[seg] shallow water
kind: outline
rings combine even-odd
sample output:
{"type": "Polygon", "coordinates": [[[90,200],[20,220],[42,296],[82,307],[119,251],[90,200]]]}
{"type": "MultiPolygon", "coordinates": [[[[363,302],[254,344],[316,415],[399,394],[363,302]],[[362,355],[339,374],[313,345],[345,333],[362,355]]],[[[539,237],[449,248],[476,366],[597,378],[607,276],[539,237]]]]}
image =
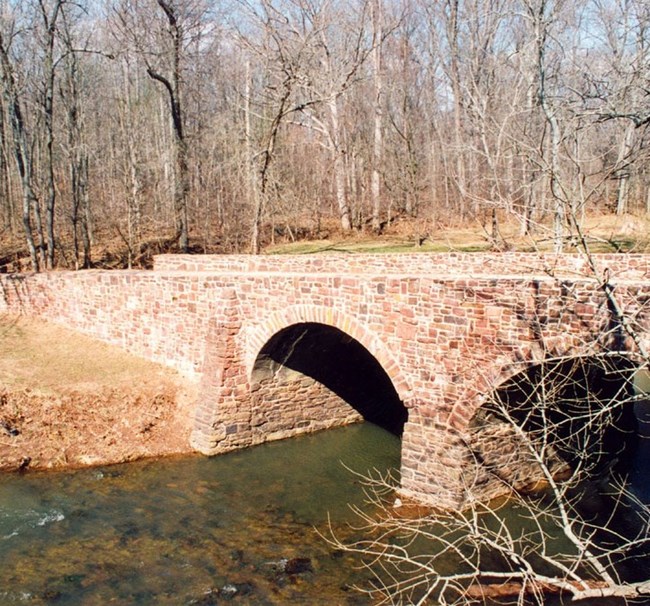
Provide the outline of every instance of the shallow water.
{"type": "MultiPolygon", "coordinates": [[[[361,479],[350,471],[397,474],[400,452],[400,439],[371,424],[366,423],[260,446],[213,458],[193,457],[149,461],[62,473],[35,473],[0,476],[0,604],[64,605],[149,604],[171,605],[248,604],[256,605],[297,604],[342,606],[371,604],[369,599],[352,588],[355,583],[368,587],[370,575],[355,557],[332,549],[317,532],[327,533],[329,519],[338,537],[349,540],[358,532],[349,526],[357,522],[348,505],[365,503],[361,479]]],[[[633,476],[639,497],[646,496],[650,451],[635,464],[633,476]]]]}
{"type": "Polygon", "coordinates": [[[213,604],[227,602],[246,604],[365,604],[369,602],[350,587],[367,579],[367,573],[358,568],[358,561],[329,547],[316,532],[327,530],[328,515],[341,537],[353,532],[347,523],[354,521],[348,503],[364,503],[364,493],[359,479],[345,467],[364,473],[374,468],[381,472],[399,467],[399,439],[368,423],[264,445],[213,458],[196,457],[151,461],[62,473],[0,476],[0,604],[213,604]]]}

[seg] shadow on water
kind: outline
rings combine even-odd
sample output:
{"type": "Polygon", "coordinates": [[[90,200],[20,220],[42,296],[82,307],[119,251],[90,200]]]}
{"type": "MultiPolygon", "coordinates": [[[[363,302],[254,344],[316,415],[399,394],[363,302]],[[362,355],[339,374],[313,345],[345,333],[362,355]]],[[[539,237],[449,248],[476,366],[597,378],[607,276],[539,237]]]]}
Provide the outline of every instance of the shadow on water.
{"type": "MultiPolygon", "coordinates": [[[[611,457],[622,475],[616,474],[612,476],[603,475],[591,478],[577,486],[573,495],[576,499],[576,520],[581,519],[594,526],[601,526],[610,530],[592,534],[593,553],[601,553],[626,538],[630,543],[630,548],[612,560],[622,581],[638,582],[650,579],[650,549],[646,542],[648,538],[648,517],[644,507],[650,505],[650,396],[644,399],[643,394],[650,394],[650,375],[647,371],[642,374],[636,373],[633,383],[636,396],[633,407],[634,431],[629,440],[631,447],[619,449],[617,458],[611,457]],[[620,499],[621,482],[638,501],[631,499],[620,499]],[[642,539],[641,544],[635,544],[635,539],[642,539]]],[[[623,606],[627,604],[650,605],[650,600],[644,599],[627,601],[613,597],[579,601],[584,606],[623,606]]],[[[549,606],[575,604],[569,597],[548,596],[544,602],[549,606]]],[[[517,512],[511,509],[507,515],[513,515],[513,525],[517,524],[517,512]]],[[[571,549],[567,544],[559,549],[571,549]]],[[[613,464],[609,466],[610,471],[614,468],[613,464]]]]}
{"type": "MultiPolygon", "coordinates": [[[[634,406],[634,410],[638,425],[638,434],[639,438],[637,446],[637,454],[631,468],[630,481],[637,496],[645,503],[650,503],[650,396],[646,397],[648,398],[637,401],[634,406]]],[[[645,394],[650,392],[650,378],[646,378],[647,384],[644,383],[645,394]]]]}
{"type": "MultiPolygon", "coordinates": [[[[637,401],[629,383],[633,373],[623,359],[622,372],[611,374],[586,363],[564,367],[537,369],[506,385],[497,402],[480,419],[479,429],[491,429],[501,423],[522,429],[534,440],[541,433],[561,453],[563,477],[572,488],[565,503],[570,511],[573,533],[589,542],[589,550],[614,570],[621,583],[645,581],[650,578],[650,550],[645,542],[648,538],[648,517],[642,503],[650,503],[648,487],[650,476],[650,404],[637,401]],[[582,481],[575,486],[565,471],[573,461],[584,461],[582,481]],[[549,384],[555,386],[555,400],[530,397],[549,384]],[[598,433],[584,423],[584,419],[601,419],[605,415],[610,425],[597,426],[598,433]],[[640,500],[621,496],[619,480],[640,500]],[[620,403],[625,409],[609,406],[610,402],[620,403]],[[614,555],[612,550],[618,547],[626,549],[614,555]],[[498,417],[505,409],[510,416],[498,417]]],[[[589,565],[578,560],[576,547],[561,530],[563,521],[551,491],[538,489],[530,493],[522,482],[518,499],[500,499],[474,510],[475,518],[466,511],[420,523],[426,530],[426,539],[416,543],[406,532],[390,537],[388,549],[406,547],[413,561],[425,562],[444,576],[474,572],[478,568],[484,573],[495,572],[508,574],[522,570],[520,560],[507,556],[493,546],[500,545],[523,557],[538,574],[555,577],[559,568],[549,564],[549,559],[574,565],[585,578],[590,578],[589,565]],[[492,544],[467,538],[466,519],[473,520],[492,544]],[[455,555],[449,545],[459,546],[460,555],[455,555]],[[445,553],[444,557],[436,558],[435,553],[445,553]]],[[[486,603],[492,605],[541,603],[532,599],[525,601],[517,595],[521,587],[517,582],[505,588],[500,577],[489,590],[511,594],[486,603]]],[[[622,606],[626,601],[606,598],[580,601],[583,606],[622,606]]],[[[548,606],[574,603],[569,596],[538,596],[548,606]]],[[[515,451],[504,447],[511,446],[500,433],[499,449],[510,455],[515,451]]],[[[424,589],[413,589],[416,600],[423,594],[424,589]]],[[[646,600],[627,603],[650,604],[646,600]]],[[[403,579],[398,571],[394,578],[403,579]]]]}
{"type": "Polygon", "coordinates": [[[313,527],[325,530],[328,514],[341,535],[352,532],[347,523],[353,519],[348,503],[362,504],[365,496],[357,478],[343,466],[364,473],[373,468],[383,471],[399,467],[400,442],[395,436],[368,423],[269,444],[210,459],[197,457],[144,462],[71,472],[0,477],[0,604],[211,604],[228,600],[242,604],[368,604],[349,586],[365,579],[349,556],[331,551],[313,527]]]}

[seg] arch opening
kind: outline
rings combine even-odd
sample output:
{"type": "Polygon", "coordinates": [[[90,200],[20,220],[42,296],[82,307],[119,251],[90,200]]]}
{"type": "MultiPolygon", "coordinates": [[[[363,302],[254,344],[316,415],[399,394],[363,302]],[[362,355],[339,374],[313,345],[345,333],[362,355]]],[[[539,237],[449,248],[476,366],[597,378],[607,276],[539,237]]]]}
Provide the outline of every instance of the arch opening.
{"type": "Polygon", "coordinates": [[[506,484],[517,489],[532,487],[544,480],[543,466],[555,477],[590,479],[604,479],[612,473],[627,474],[633,465],[638,439],[638,424],[634,406],[635,396],[634,383],[635,365],[627,356],[606,354],[601,356],[546,361],[516,375],[497,388],[475,414],[469,425],[469,449],[484,471],[482,480],[488,493],[498,490],[497,484],[506,484]]]}
{"type": "Polygon", "coordinates": [[[254,404],[254,425],[271,424],[280,422],[279,417],[284,417],[283,423],[294,417],[294,429],[312,430],[362,420],[369,421],[397,435],[401,435],[407,418],[407,410],[396,391],[390,378],[377,360],[361,343],[337,328],[315,322],[305,322],[292,325],[277,332],[260,350],[251,373],[251,389],[258,404],[254,404]]]}

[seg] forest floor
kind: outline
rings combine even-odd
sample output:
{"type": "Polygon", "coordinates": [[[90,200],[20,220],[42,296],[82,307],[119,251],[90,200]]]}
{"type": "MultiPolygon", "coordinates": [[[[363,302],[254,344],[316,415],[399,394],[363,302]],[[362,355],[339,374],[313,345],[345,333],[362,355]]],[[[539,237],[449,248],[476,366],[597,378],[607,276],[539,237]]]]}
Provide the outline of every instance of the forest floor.
{"type": "MultiPolygon", "coordinates": [[[[301,223],[293,225],[278,223],[263,230],[262,252],[269,254],[299,254],[329,252],[416,252],[539,251],[552,251],[554,245],[551,227],[547,224],[536,225],[533,234],[522,235],[519,222],[500,218],[496,231],[490,219],[468,221],[461,226],[425,218],[419,219],[400,216],[383,225],[379,234],[373,232],[368,225],[344,234],[334,219],[322,220],[317,223],[306,217],[301,223]]],[[[592,252],[650,252],[650,215],[622,215],[592,213],[581,221],[584,233],[592,252]]],[[[92,267],[98,269],[121,269],[129,267],[129,254],[123,239],[108,229],[95,233],[95,243],[91,251],[92,267]]],[[[134,268],[151,268],[155,254],[178,252],[172,235],[159,229],[142,235],[131,254],[130,266],[134,268]]],[[[0,229],[0,272],[8,273],[30,271],[31,265],[24,239],[18,228],[14,233],[0,229]]],[[[193,233],[190,241],[192,253],[222,253],[247,252],[248,238],[239,238],[239,248],[233,248],[226,237],[220,238],[218,228],[212,226],[207,234],[193,233]]],[[[74,269],[74,256],[70,242],[62,234],[57,251],[57,269],[74,269]]],[[[576,250],[576,238],[567,238],[566,251],[576,250]]]]}
{"type": "Polygon", "coordinates": [[[125,353],[120,349],[41,320],[0,315],[0,470],[68,468],[121,462],[147,457],[189,453],[190,425],[196,387],[172,370],[125,353]]]}

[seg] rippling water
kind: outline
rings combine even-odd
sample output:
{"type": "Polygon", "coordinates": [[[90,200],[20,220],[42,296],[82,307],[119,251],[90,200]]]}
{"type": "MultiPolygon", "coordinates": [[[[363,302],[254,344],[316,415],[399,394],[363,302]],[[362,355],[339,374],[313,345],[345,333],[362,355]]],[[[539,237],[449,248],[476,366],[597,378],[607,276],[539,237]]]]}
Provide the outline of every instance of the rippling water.
{"type": "Polygon", "coordinates": [[[358,478],[345,467],[364,473],[374,468],[381,472],[399,467],[399,439],[368,423],[269,444],[213,458],[194,457],[143,462],[63,473],[0,476],[0,604],[217,604],[225,601],[243,604],[364,604],[368,601],[350,587],[367,576],[351,556],[333,551],[315,531],[326,530],[328,515],[342,537],[352,532],[347,523],[353,520],[348,503],[363,503],[364,495],[358,478]]]}

